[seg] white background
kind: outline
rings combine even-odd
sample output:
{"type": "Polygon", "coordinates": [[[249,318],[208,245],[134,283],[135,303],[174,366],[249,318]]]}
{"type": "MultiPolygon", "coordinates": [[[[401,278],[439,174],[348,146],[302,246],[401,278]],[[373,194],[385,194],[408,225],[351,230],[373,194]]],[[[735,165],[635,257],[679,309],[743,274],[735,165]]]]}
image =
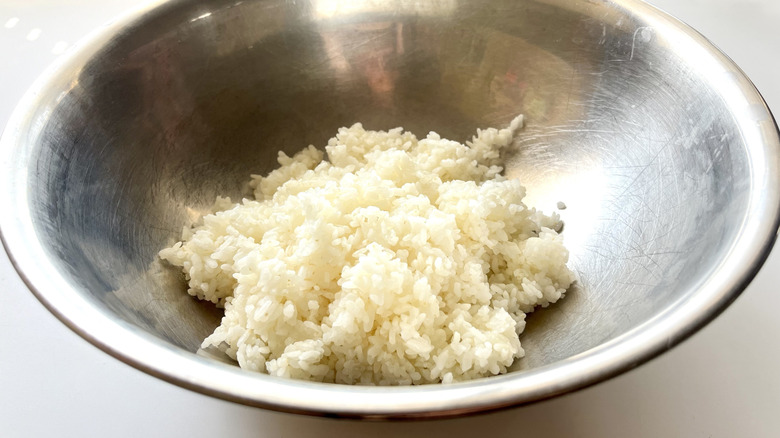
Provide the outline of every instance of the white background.
{"type": "MultiPolygon", "coordinates": [[[[493,414],[453,420],[406,423],[370,423],[312,418],[274,413],[221,401],[176,387],[134,369],[110,357],[75,335],[46,311],[18,279],[3,251],[0,260],[0,437],[211,437],[215,436],[260,437],[356,436],[463,437],[489,433],[496,436],[593,437],[780,437],[780,322],[776,317],[779,306],[780,260],[777,249],[747,291],[719,318],[683,344],[642,367],[597,386],[553,400],[493,414]]],[[[4,124],[26,88],[59,51],[139,0],[2,0],[0,10],[0,127],[4,124]]],[[[655,4],[696,28],[735,60],[756,84],[770,105],[780,112],[780,3],[775,0],[653,0],[655,4]]]]}

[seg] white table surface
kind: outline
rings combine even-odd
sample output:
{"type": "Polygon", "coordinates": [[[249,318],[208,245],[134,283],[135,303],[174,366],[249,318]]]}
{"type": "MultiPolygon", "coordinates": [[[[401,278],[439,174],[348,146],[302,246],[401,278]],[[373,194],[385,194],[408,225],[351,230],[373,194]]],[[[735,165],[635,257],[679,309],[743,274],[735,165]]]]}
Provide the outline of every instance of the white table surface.
{"type": "MultiPolygon", "coordinates": [[[[203,437],[224,436],[249,437],[368,436],[451,437],[472,436],[489,431],[496,436],[597,437],[780,437],[780,321],[776,315],[780,305],[780,257],[776,249],[747,291],[719,318],[681,345],[657,359],[615,379],[557,399],[487,415],[451,420],[408,423],[365,423],[280,414],[230,403],[185,390],[147,375],[108,356],[74,334],[42,307],[19,279],[2,251],[0,260],[0,437],[203,437]]],[[[36,76],[69,44],[139,0],[2,0],[0,8],[0,126],[4,126],[17,101],[36,76]]],[[[772,107],[780,112],[780,0],[653,0],[656,4],[699,30],[736,61],[751,78],[772,107]]]]}

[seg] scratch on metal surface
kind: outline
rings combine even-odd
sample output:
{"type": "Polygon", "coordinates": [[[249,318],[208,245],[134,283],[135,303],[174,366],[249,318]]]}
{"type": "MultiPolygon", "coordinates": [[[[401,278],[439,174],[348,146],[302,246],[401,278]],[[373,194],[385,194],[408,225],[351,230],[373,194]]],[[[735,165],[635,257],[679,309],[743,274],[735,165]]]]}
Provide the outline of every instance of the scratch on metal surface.
{"type": "Polygon", "coordinates": [[[665,149],[669,147],[670,142],[666,142],[663,147],[659,148],[646,165],[642,169],[632,180],[629,184],[627,184],[623,191],[613,198],[617,200],[623,197],[628,191],[639,179],[656,161],[660,155],[665,149]]]}
{"type": "Polygon", "coordinates": [[[647,26],[643,27],[640,27],[636,29],[633,35],[632,42],[631,50],[629,60],[633,60],[635,50],[637,35],[641,33],[640,37],[642,38],[643,42],[648,42],[651,38],[650,33],[648,30],[652,31],[652,28],[647,26]]]}

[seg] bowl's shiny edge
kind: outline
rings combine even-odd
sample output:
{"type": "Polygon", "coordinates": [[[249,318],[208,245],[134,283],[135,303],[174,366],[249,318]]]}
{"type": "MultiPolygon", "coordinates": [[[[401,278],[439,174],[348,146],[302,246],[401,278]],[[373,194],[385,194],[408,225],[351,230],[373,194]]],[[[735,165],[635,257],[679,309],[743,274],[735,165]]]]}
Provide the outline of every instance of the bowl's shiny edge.
{"type": "MultiPolygon", "coordinates": [[[[29,217],[5,215],[0,219],[0,235],[10,259],[20,276],[41,302],[71,329],[99,348],[128,364],[175,384],[226,400],[288,412],[365,418],[440,417],[487,410],[536,401],[590,385],[626,371],[671,348],[714,318],[732,302],[757,273],[772,248],[780,221],[780,182],[778,176],[780,157],[776,125],[764,103],[771,129],[766,128],[763,139],[767,144],[766,171],[752,182],[765,190],[754,189],[750,204],[754,220],[743,225],[742,231],[754,230],[752,236],[734,247],[719,274],[703,283],[696,300],[680,303],[680,307],[606,344],[572,359],[518,375],[445,386],[390,388],[339,387],[335,394],[333,385],[281,380],[262,376],[249,376],[237,369],[198,358],[193,359],[128,325],[108,318],[89,301],[80,297],[66,297],[54,292],[70,286],[63,278],[50,275],[57,270],[52,266],[41,267],[41,260],[45,260],[43,248],[37,240],[29,217]],[[116,350],[112,345],[123,345],[123,351],[116,350]]],[[[23,213],[26,202],[25,179],[18,165],[24,153],[17,150],[22,130],[32,122],[31,116],[45,99],[45,90],[61,74],[80,66],[119,30],[165,2],[157,0],[140,7],[87,37],[76,49],[60,59],[39,78],[15,110],[0,141],[0,162],[6,170],[1,178],[0,201],[23,213]]],[[[674,28],[701,45],[715,59],[740,72],[736,65],[699,34],[681,23],[674,28]]],[[[651,6],[635,0],[621,0],[614,3],[670,25],[679,22],[651,6]]],[[[739,87],[746,96],[764,101],[742,72],[739,87]]]]}

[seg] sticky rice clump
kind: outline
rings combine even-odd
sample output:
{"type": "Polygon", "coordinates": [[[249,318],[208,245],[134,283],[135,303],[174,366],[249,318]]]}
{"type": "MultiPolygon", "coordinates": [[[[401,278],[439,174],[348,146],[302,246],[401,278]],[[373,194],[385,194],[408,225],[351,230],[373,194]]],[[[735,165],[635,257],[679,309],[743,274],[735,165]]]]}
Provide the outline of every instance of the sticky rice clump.
{"type": "Polygon", "coordinates": [[[346,384],[401,385],[460,381],[502,373],[524,353],[519,339],[527,313],[559,300],[575,278],[566,265],[568,254],[558,233],[560,218],[543,214],[523,204],[525,190],[519,181],[502,176],[498,152],[510,144],[523,119],[518,116],[506,129],[483,129],[464,145],[431,132],[422,141],[399,127],[386,132],[365,130],[361,124],[339,129],[323,151],[310,146],[291,157],[279,152],[279,167],[267,176],[251,176],[255,199],[235,204],[220,198],[218,212],[204,216],[201,224],[184,230],[181,242],[159,252],[161,257],[184,271],[191,295],[225,307],[222,322],[202,344],[204,348],[220,348],[244,369],[285,377],[346,384]]]}

